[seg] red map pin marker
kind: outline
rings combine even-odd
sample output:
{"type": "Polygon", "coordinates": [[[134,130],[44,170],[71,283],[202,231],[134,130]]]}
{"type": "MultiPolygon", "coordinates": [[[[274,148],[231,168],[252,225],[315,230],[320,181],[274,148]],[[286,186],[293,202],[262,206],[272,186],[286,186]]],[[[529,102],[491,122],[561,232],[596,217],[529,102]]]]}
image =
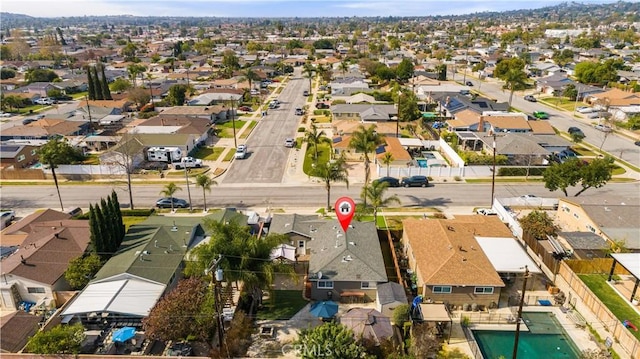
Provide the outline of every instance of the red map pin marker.
{"type": "Polygon", "coordinates": [[[347,197],[340,197],[335,203],[335,211],[338,219],[344,232],[346,233],[348,227],[354,215],[355,211],[355,207],[356,207],[354,202],[351,198],[347,197]]]}

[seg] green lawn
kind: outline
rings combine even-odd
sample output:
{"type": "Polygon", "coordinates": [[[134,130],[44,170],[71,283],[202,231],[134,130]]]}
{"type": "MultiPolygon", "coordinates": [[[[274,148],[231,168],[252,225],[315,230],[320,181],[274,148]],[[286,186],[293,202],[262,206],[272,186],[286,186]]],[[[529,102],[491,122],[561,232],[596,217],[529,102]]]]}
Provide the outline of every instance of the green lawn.
{"type": "MultiPolygon", "coordinates": [[[[589,288],[607,307],[620,321],[628,320],[637,326],[640,326],[640,315],[632,308],[630,303],[621,298],[606,282],[607,276],[603,274],[591,274],[587,275],[579,275],[580,278],[589,288]]],[[[631,331],[636,338],[640,339],[640,331],[631,331]]]]}
{"type": "Polygon", "coordinates": [[[145,221],[148,217],[138,216],[123,216],[123,222],[125,226],[125,228],[126,232],[129,228],[129,227],[138,223],[145,221]]]}
{"type": "Polygon", "coordinates": [[[222,147],[202,147],[198,149],[194,155],[195,158],[197,158],[205,160],[209,160],[213,161],[217,160],[224,150],[226,148],[222,147]]]}
{"type": "Polygon", "coordinates": [[[234,150],[236,149],[230,149],[227,153],[223,159],[223,161],[231,161],[232,158],[233,160],[236,151],[234,150]]]}
{"type": "Polygon", "coordinates": [[[237,119],[234,121],[229,121],[227,122],[216,124],[216,128],[218,131],[218,137],[223,138],[233,138],[233,131],[234,123],[235,121],[236,134],[237,134],[239,129],[241,129],[244,125],[246,121],[237,119]]]}
{"type": "Polygon", "coordinates": [[[308,303],[302,296],[302,292],[299,290],[277,290],[273,291],[270,299],[264,301],[264,307],[257,312],[257,320],[287,320],[289,319],[298,312],[308,303]]]}
{"type": "Polygon", "coordinates": [[[576,102],[568,99],[569,98],[563,97],[549,97],[541,99],[541,102],[544,102],[553,107],[561,108],[568,111],[573,111],[576,106],[576,102]]]}
{"type": "MultiPolygon", "coordinates": [[[[208,172],[210,169],[206,167],[202,168],[192,168],[187,170],[187,173],[188,177],[195,177],[201,174],[208,172]]],[[[166,174],[167,177],[183,177],[184,179],[185,173],[184,169],[180,170],[170,171],[169,170],[166,174]]]]}
{"type": "MultiPolygon", "coordinates": [[[[322,143],[318,145],[318,157],[317,161],[316,161],[318,165],[325,165],[329,161],[330,157],[331,149],[331,145],[327,143],[322,143]]],[[[310,175],[313,167],[314,162],[313,158],[315,153],[313,147],[307,145],[307,150],[305,155],[305,159],[303,165],[303,170],[305,174],[310,175]]]]}
{"type": "Polygon", "coordinates": [[[249,134],[250,134],[252,130],[257,124],[257,122],[255,121],[250,121],[248,126],[247,127],[241,135],[240,138],[243,139],[247,138],[249,134]]]}

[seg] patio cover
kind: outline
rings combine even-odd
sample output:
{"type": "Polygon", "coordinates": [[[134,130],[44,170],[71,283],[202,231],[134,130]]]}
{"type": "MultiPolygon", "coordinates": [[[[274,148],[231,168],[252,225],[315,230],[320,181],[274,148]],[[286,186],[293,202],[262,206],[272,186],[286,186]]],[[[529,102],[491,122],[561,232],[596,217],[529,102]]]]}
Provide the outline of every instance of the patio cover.
{"type": "Polygon", "coordinates": [[[420,139],[416,138],[398,138],[398,140],[403,147],[423,147],[424,145],[420,139]]]}
{"type": "Polygon", "coordinates": [[[541,273],[539,268],[526,252],[514,238],[506,237],[476,237],[476,240],[495,269],[499,273],[524,273],[526,264],[530,273],[541,273]]]}
{"type": "Polygon", "coordinates": [[[296,247],[286,244],[282,244],[272,250],[270,257],[272,260],[279,259],[285,259],[294,262],[296,261],[296,247]]]}
{"type": "Polygon", "coordinates": [[[421,303],[420,308],[422,315],[423,321],[432,322],[448,322],[453,321],[449,314],[444,304],[439,304],[421,303]]]}
{"type": "Polygon", "coordinates": [[[610,255],[620,264],[634,276],[635,278],[640,279],[640,253],[614,253],[610,255]]]}
{"type": "Polygon", "coordinates": [[[102,282],[90,283],[63,312],[61,316],[77,314],[94,313],[115,313],[134,316],[146,317],[157,301],[165,290],[165,286],[157,283],[134,278],[102,282]]]}

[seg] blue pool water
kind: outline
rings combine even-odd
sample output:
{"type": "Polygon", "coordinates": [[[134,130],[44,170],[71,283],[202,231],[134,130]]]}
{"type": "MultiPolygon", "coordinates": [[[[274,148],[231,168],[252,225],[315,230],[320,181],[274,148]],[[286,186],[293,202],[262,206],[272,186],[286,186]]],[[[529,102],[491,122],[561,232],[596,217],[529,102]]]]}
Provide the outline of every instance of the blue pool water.
{"type": "Polygon", "coordinates": [[[428,166],[427,161],[426,159],[418,158],[420,159],[416,159],[416,161],[419,167],[423,168],[427,168],[428,166]]]}
{"type": "MultiPolygon", "coordinates": [[[[518,358],[537,359],[552,359],[557,358],[576,359],[580,357],[579,350],[566,333],[552,313],[546,312],[523,313],[523,319],[531,331],[520,331],[518,350],[518,358]]],[[[515,331],[475,330],[473,334],[484,358],[497,358],[503,356],[509,359],[512,355],[515,336],[515,331]]]]}

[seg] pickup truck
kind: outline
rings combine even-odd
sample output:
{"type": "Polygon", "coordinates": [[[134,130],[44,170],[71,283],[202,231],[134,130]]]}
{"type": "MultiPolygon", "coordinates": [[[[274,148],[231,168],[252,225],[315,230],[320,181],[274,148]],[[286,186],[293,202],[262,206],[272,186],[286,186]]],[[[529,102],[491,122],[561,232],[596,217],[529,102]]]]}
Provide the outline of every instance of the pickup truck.
{"type": "Polygon", "coordinates": [[[195,159],[192,157],[184,157],[178,162],[174,162],[173,165],[175,169],[190,168],[198,168],[202,167],[203,163],[201,159],[195,159]]]}

